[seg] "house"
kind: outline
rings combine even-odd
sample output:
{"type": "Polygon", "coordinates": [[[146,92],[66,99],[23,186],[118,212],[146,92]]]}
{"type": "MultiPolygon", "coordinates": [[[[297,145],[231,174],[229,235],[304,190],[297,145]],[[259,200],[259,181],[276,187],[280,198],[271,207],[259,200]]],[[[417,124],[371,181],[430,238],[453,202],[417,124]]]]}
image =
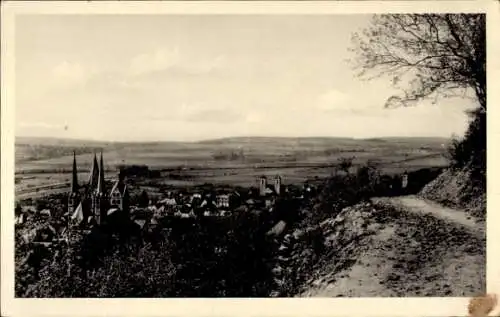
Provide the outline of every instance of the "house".
{"type": "Polygon", "coordinates": [[[139,226],[140,229],[144,229],[145,225],[146,227],[147,220],[143,219],[136,219],[135,218],[134,223],[139,226]]]}
{"type": "Polygon", "coordinates": [[[267,233],[267,235],[272,236],[280,236],[284,233],[287,226],[286,222],[282,220],[281,220],[272,228],[267,233]]]}
{"type": "Polygon", "coordinates": [[[177,202],[175,198],[166,198],[162,200],[158,203],[166,205],[167,206],[176,206],[177,204],[177,202]]]}
{"type": "Polygon", "coordinates": [[[190,211],[189,213],[181,213],[180,217],[183,218],[194,218],[195,216],[194,212],[190,211]]]}
{"type": "Polygon", "coordinates": [[[243,213],[248,211],[248,207],[243,205],[238,207],[233,211],[236,213],[243,213]]]}
{"type": "Polygon", "coordinates": [[[125,183],[124,178],[124,174],[120,171],[118,178],[111,190],[110,195],[110,208],[119,208],[124,211],[129,212],[129,201],[130,197],[129,196],[128,187],[125,183]]]}
{"type": "Polygon", "coordinates": [[[158,225],[159,224],[156,218],[153,217],[150,221],[150,224],[154,226],[158,225]]]}
{"type": "Polygon", "coordinates": [[[192,195],[190,201],[190,205],[194,207],[195,208],[201,205],[202,201],[203,201],[202,196],[201,194],[197,193],[196,193],[192,195]]]}
{"type": "Polygon", "coordinates": [[[89,215],[86,215],[83,208],[83,204],[80,202],[76,208],[70,216],[69,222],[70,226],[75,228],[82,227],[86,224],[89,217],[89,215]]]}
{"type": "Polygon", "coordinates": [[[155,215],[162,216],[166,214],[167,212],[167,208],[166,210],[165,206],[162,206],[158,208],[155,214],[155,215]]]}
{"type": "Polygon", "coordinates": [[[265,202],[265,206],[266,208],[270,208],[274,205],[275,201],[274,198],[271,197],[271,198],[266,199],[265,202]]]}
{"type": "Polygon", "coordinates": [[[221,194],[216,196],[216,207],[221,208],[229,208],[230,206],[230,196],[227,194],[221,194]]]}
{"type": "Polygon", "coordinates": [[[15,217],[15,224],[18,225],[23,224],[25,220],[25,218],[24,214],[21,214],[15,217]]]}
{"type": "Polygon", "coordinates": [[[212,200],[210,199],[204,199],[199,206],[201,208],[215,209],[213,208],[215,207],[212,200]]]}
{"type": "Polygon", "coordinates": [[[51,216],[51,211],[48,209],[44,209],[42,210],[38,213],[42,216],[44,216],[50,218],[51,216]]]}
{"type": "Polygon", "coordinates": [[[120,210],[117,208],[110,208],[107,212],[107,216],[110,216],[118,212],[120,210]]]}
{"type": "Polygon", "coordinates": [[[205,212],[204,210],[203,216],[208,217],[215,217],[219,215],[218,212],[216,212],[212,210],[206,210],[205,212]]]}
{"type": "Polygon", "coordinates": [[[201,199],[202,197],[203,196],[199,193],[194,193],[191,197],[191,201],[197,199],[201,199]]]}

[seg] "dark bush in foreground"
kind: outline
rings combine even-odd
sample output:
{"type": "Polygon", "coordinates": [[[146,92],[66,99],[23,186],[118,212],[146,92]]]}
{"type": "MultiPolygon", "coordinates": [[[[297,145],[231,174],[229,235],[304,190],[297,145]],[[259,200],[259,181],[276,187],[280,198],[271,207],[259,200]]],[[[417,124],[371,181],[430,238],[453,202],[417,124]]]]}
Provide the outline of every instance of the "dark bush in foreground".
{"type": "Polygon", "coordinates": [[[176,219],[171,221],[166,232],[159,228],[154,232],[138,237],[122,240],[105,232],[95,232],[71,248],[72,253],[68,254],[69,247],[61,245],[57,251],[40,246],[39,264],[35,265],[26,261],[26,250],[33,250],[33,245],[23,249],[23,242],[18,239],[17,246],[18,254],[16,264],[16,296],[21,297],[252,297],[268,296],[272,287],[273,243],[269,243],[264,230],[270,225],[263,225],[259,216],[248,213],[236,215],[230,218],[176,219]],[[67,274],[71,263],[71,274],[67,274]]]}

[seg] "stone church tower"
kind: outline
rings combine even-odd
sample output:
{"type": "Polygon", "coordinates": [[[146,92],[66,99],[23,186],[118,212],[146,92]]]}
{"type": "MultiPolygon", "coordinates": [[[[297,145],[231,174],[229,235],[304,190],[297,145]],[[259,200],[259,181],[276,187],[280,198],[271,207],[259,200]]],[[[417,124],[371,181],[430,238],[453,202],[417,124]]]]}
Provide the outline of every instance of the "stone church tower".
{"type": "Polygon", "coordinates": [[[72,176],[70,193],[68,199],[68,211],[69,215],[73,214],[73,213],[80,202],[80,197],[78,181],[77,173],[76,154],[77,153],[73,152],[73,163],[72,176]]]}
{"type": "Polygon", "coordinates": [[[274,189],[276,194],[279,195],[280,195],[281,191],[282,181],[280,176],[278,175],[277,175],[274,180],[274,189]]]}
{"type": "Polygon", "coordinates": [[[99,175],[97,183],[97,187],[92,194],[92,208],[91,206],[92,215],[99,226],[103,221],[107,212],[109,199],[105,189],[104,167],[103,160],[103,155],[101,151],[99,171],[98,175],[99,175]]]}
{"type": "Polygon", "coordinates": [[[266,176],[261,176],[259,186],[259,190],[260,196],[265,196],[266,191],[267,187],[267,180],[266,176]]]}

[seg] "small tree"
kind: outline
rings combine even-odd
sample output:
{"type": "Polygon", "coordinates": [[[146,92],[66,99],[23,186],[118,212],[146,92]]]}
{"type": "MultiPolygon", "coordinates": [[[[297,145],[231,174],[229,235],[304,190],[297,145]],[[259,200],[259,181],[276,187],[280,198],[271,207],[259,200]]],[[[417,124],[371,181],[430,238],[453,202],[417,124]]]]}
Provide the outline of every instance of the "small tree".
{"type": "Polygon", "coordinates": [[[349,169],[352,167],[353,163],[353,157],[342,157],[338,159],[339,163],[338,164],[338,168],[342,171],[349,173],[349,169]]]}
{"type": "Polygon", "coordinates": [[[22,211],[21,205],[20,205],[18,201],[15,206],[15,216],[17,216],[21,215],[22,211]]]}
{"type": "Polygon", "coordinates": [[[138,203],[139,207],[143,207],[143,208],[148,206],[149,204],[149,197],[146,191],[144,190],[143,190],[140,195],[138,201],[138,203]]]}

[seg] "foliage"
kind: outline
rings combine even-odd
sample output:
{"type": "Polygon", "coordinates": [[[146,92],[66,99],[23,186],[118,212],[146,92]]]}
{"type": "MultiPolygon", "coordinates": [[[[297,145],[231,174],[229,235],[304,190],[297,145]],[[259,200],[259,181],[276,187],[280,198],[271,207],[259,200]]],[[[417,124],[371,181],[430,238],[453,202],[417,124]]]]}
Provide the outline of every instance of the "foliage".
{"type": "Polygon", "coordinates": [[[149,197],[146,191],[144,190],[143,190],[140,195],[137,199],[137,205],[140,207],[144,208],[148,206],[149,204],[149,197]]]}
{"type": "Polygon", "coordinates": [[[449,149],[449,154],[451,166],[453,168],[470,168],[472,172],[473,181],[476,181],[481,188],[485,189],[486,175],[486,114],[481,111],[477,110],[471,113],[472,119],[467,131],[462,139],[454,139],[449,149]]]}
{"type": "Polygon", "coordinates": [[[117,250],[103,258],[102,266],[84,271],[77,258],[66,251],[57,261],[51,262],[40,270],[37,281],[32,283],[27,289],[24,296],[29,297],[138,297],[161,296],[172,296],[174,291],[171,285],[175,270],[168,258],[169,253],[166,247],[153,250],[149,244],[136,251],[132,249],[124,250],[117,250]],[[68,270],[71,263],[71,271],[68,270]]]}
{"type": "Polygon", "coordinates": [[[348,173],[353,164],[354,157],[342,157],[338,158],[338,166],[340,170],[345,172],[348,173]]]}
{"type": "Polygon", "coordinates": [[[357,33],[353,37],[356,55],[355,66],[362,77],[369,73],[373,73],[377,76],[390,76],[394,85],[398,86],[401,81],[404,85],[403,95],[390,97],[385,106],[407,106],[428,97],[445,97],[458,92],[466,93],[472,91],[479,106],[469,113],[471,120],[467,131],[462,139],[454,139],[449,149],[450,164],[453,169],[465,169],[469,171],[467,183],[469,190],[463,194],[468,197],[484,193],[486,189],[486,23],[485,14],[390,14],[374,16],[372,25],[361,34],[357,33]]]}
{"type": "Polygon", "coordinates": [[[72,155],[74,151],[76,155],[92,153],[98,152],[102,149],[98,147],[92,147],[81,145],[74,147],[72,146],[58,145],[30,144],[15,144],[20,149],[16,149],[16,152],[19,151],[23,154],[16,157],[16,161],[21,162],[40,160],[55,157],[65,156],[72,155]]]}
{"type": "Polygon", "coordinates": [[[374,16],[371,26],[364,30],[361,34],[355,33],[353,37],[354,46],[353,51],[357,53],[354,62],[355,68],[359,70],[359,75],[363,77],[368,73],[372,73],[376,76],[390,76],[394,85],[398,88],[401,81],[405,88],[402,96],[392,96],[387,102],[386,106],[401,105],[408,105],[427,97],[434,96],[446,96],[451,92],[464,91],[471,88],[474,92],[481,107],[486,111],[486,48],[485,35],[486,29],[485,14],[385,14],[374,16]]]}
{"type": "Polygon", "coordinates": [[[213,159],[217,161],[232,161],[245,159],[245,155],[243,149],[237,150],[239,151],[233,150],[219,151],[219,152],[212,154],[213,159]]]}
{"type": "Polygon", "coordinates": [[[94,231],[70,247],[61,245],[57,251],[25,244],[19,235],[16,241],[16,295],[20,297],[210,297],[228,296],[233,297],[267,296],[272,286],[272,277],[271,270],[274,244],[270,243],[265,234],[270,224],[256,215],[249,213],[241,213],[227,218],[173,219],[150,232],[144,232],[127,229],[122,238],[118,237],[108,228],[94,231]],[[67,273],[71,263],[71,275],[67,273]]]}

